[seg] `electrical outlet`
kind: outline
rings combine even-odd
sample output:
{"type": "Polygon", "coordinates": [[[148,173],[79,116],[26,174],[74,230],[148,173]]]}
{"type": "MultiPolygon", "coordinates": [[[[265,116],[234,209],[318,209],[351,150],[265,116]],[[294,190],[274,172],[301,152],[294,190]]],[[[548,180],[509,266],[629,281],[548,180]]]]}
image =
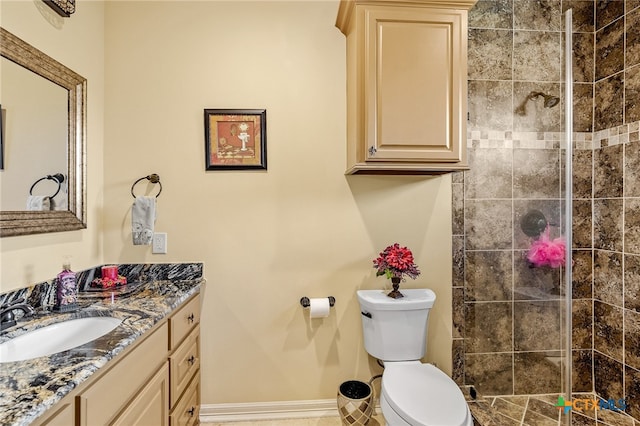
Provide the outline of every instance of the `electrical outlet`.
{"type": "Polygon", "coordinates": [[[167,233],[154,233],[152,241],[152,254],[167,254],[167,233]]]}

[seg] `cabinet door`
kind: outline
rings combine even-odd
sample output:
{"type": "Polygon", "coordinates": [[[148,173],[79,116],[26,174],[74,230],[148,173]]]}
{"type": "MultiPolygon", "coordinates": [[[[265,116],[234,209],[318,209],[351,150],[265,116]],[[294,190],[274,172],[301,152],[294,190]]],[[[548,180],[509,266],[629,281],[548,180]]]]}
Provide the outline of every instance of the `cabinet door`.
{"type": "Polygon", "coordinates": [[[75,423],[75,414],[74,405],[71,403],[60,403],[60,406],[54,414],[44,420],[39,422],[37,421],[33,424],[39,426],[73,426],[75,423]]]}
{"type": "Polygon", "coordinates": [[[466,11],[418,7],[369,6],[363,9],[364,17],[365,60],[364,67],[366,161],[425,162],[459,162],[463,160],[462,144],[466,139],[466,69],[466,11]]]}
{"type": "Polygon", "coordinates": [[[169,422],[168,403],[169,386],[168,367],[166,362],[157,373],[135,397],[110,425],[115,426],[168,426],[169,422]]]}

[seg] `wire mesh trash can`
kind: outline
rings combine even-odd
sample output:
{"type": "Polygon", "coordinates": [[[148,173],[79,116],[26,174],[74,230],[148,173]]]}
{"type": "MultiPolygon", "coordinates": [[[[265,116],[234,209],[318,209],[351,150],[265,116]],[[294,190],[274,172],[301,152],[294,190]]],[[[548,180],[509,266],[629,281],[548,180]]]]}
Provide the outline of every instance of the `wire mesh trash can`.
{"type": "Polygon", "coordinates": [[[370,385],[360,381],[353,380],[342,383],[339,387],[337,397],[337,401],[338,409],[343,425],[367,425],[370,420],[373,410],[373,393],[370,385]]]}

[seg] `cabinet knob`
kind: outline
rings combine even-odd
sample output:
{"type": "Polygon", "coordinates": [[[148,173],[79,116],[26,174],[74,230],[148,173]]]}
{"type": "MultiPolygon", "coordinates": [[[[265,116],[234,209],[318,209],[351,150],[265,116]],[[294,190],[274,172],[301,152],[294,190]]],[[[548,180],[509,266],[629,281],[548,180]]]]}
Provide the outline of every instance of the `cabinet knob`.
{"type": "Polygon", "coordinates": [[[193,417],[195,412],[195,407],[192,407],[187,411],[190,417],[193,417]]]}
{"type": "Polygon", "coordinates": [[[371,146],[368,151],[370,156],[374,156],[376,154],[377,150],[374,146],[371,146]]]}
{"type": "Polygon", "coordinates": [[[195,361],[195,358],[192,354],[188,359],[188,363],[191,365],[193,365],[195,361]]]}
{"type": "Polygon", "coordinates": [[[194,314],[192,313],[187,317],[187,321],[190,323],[193,323],[195,318],[194,314]]]}

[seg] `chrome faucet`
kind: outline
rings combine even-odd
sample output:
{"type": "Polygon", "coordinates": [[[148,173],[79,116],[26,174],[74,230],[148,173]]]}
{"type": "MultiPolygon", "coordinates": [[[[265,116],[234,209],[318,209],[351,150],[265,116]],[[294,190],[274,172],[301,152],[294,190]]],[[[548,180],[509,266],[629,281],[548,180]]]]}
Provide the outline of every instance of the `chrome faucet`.
{"type": "Polygon", "coordinates": [[[13,310],[20,310],[24,312],[24,316],[27,316],[35,314],[35,309],[26,303],[24,298],[20,298],[10,303],[0,306],[0,331],[13,326],[16,325],[16,319],[13,310]]]}

